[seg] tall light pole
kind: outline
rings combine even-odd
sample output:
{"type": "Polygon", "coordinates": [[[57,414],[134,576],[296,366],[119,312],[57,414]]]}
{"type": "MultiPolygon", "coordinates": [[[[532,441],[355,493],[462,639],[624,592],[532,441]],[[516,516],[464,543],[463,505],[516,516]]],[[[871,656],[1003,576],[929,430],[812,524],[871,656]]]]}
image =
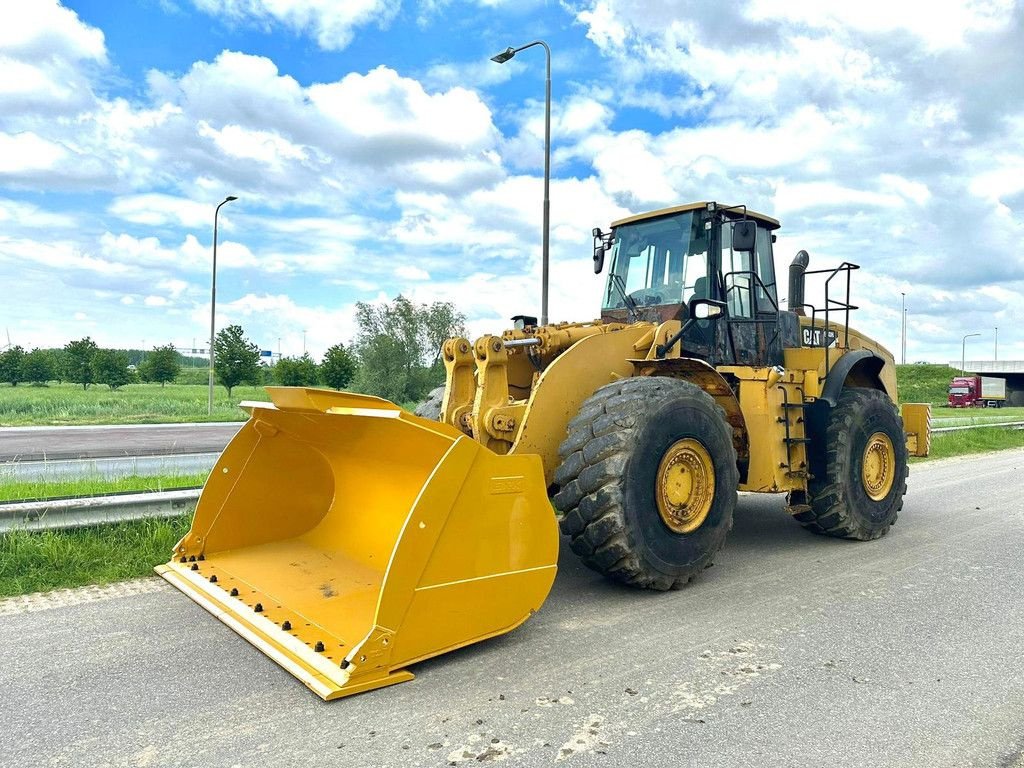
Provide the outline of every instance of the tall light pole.
{"type": "Polygon", "coordinates": [[[965,351],[966,339],[972,337],[980,336],[980,333],[972,333],[964,336],[962,342],[962,363],[961,367],[962,375],[966,375],[965,362],[965,351]]]}
{"type": "Polygon", "coordinates": [[[214,220],[213,243],[213,257],[211,291],[211,309],[210,332],[209,365],[208,404],[208,415],[212,415],[214,392],[214,348],[215,326],[216,278],[216,265],[218,234],[218,219],[220,208],[227,203],[237,200],[236,196],[228,195],[221,203],[216,206],[214,220]]]}
{"type": "Polygon", "coordinates": [[[901,360],[902,364],[906,364],[906,324],[907,314],[906,316],[905,292],[901,292],[902,302],[902,314],[901,337],[901,360]]]}
{"type": "Polygon", "coordinates": [[[998,361],[998,328],[997,325],[994,329],[995,333],[994,342],[994,361],[998,361]]]}
{"type": "Polygon", "coordinates": [[[545,143],[542,254],[542,282],[541,325],[546,325],[548,321],[549,246],[550,204],[549,196],[551,145],[550,127],[551,119],[551,54],[549,46],[543,41],[538,40],[517,48],[510,47],[492,57],[492,61],[502,64],[513,58],[516,53],[535,46],[543,46],[546,56],[545,111],[545,143]]]}

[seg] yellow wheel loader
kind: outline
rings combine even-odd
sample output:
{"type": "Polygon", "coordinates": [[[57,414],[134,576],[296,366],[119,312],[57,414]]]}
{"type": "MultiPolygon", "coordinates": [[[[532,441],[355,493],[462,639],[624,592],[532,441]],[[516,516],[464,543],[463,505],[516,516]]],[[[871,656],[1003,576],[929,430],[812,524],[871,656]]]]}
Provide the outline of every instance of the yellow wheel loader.
{"type": "Polygon", "coordinates": [[[779,222],[741,207],[696,203],[630,217],[594,234],[595,272],[611,262],[599,321],[538,326],[534,318],[519,316],[502,336],[449,339],[442,347],[447,382],[414,415],[374,397],[300,388],[270,388],[271,403],[244,403],[252,417],[228,445],[206,483],[190,530],[158,572],[327,700],[411,679],[409,664],[509,631],[541,607],[555,578],[559,529],[587,566],[625,584],[659,590],[678,588],[709,566],[729,534],[738,491],[786,493],[789,513],[815,533],[864,540],[881,537],[895,521],[906,489],[908,456],[928,453],[930,420],[928,405],[897,405],[892,354],[849,327],[851,264],[811,272],[802,250],[790,266],[788,310],[779,309],[772,247],[779,222]],[[822,308],[804,302],[807,276],[820,281],[822,308]]]}

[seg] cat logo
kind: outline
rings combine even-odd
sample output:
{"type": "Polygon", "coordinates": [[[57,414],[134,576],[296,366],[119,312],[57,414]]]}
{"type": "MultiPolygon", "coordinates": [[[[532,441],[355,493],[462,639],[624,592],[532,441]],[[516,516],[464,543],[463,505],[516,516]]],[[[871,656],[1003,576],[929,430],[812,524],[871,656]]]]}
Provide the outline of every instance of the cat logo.
{"type": "Polygon", "coordinates": [[[832,347],[836,346],[838,336],[837,332],[831,329],[804,327],[802,329],[802,342],[804,347],[832,347]],[[827,344],[823,342],[823,337],[827,340],[827,344]]]}

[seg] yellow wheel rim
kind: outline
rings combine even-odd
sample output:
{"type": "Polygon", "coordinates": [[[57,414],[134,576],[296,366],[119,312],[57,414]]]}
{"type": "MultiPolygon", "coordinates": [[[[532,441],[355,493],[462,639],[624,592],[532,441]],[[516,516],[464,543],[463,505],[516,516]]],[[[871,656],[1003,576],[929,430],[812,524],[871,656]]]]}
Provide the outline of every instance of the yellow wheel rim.
{"type": "Polygon", "coordinates": [[[892,489],[895,478],[895,453],[892,442],[888,436],[881,432],[875,432],[869,439],[865,447],[862,465],[862,482],[868,497],[875,501],[879,501],[885,498],[892,489]]]}
{"type": "Polygon", "coordinates": [[[673,444],[664,454],[657,471],[655,493],[658,510],[663,522],[673,532],[683,534],[692,532],[703,524],[713,504],[715,485],[715,475],[711,456],[700,442],[691,438],[684,438],[673,444]]]}

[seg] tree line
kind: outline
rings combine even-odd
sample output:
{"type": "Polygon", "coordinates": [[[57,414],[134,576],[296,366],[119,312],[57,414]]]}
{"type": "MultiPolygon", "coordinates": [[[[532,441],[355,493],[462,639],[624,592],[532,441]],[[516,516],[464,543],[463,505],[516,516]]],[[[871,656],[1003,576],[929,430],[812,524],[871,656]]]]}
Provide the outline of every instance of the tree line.
{"type": "MultiPolygon", "coordinates": [[[[448,337],[465,335],[465,318],[450,302],[415,303],[401,295],[385,304],[356,303],[357,335],[349,348],[340,342],[328,348],[319,364],[309,355],[281,358],[270,368],[260,365],[260,351],[238,324],[226,327],[216,335],[213,343],[215,379],[229,392],[238,384],[297,386],[325,386],[377,395],[403,404],[420,400],[433,388],[444,382],[444,369],[440,359],[440,346],[448,337]]],[[[41,385],[51,381],[78,383],[86,390],[93,385],[108,385],[112,390],[138,381],[165,384],[174,382],[181,374],[184,357],[170,344],[155,347],[142,355],[129,355],[129,351],[100,348],[90,337],[69,342],[61,349],[34,349],[28,352],[16,345],[0,354],[0,380],[15,386],[22,383],[41,385]]]]}

